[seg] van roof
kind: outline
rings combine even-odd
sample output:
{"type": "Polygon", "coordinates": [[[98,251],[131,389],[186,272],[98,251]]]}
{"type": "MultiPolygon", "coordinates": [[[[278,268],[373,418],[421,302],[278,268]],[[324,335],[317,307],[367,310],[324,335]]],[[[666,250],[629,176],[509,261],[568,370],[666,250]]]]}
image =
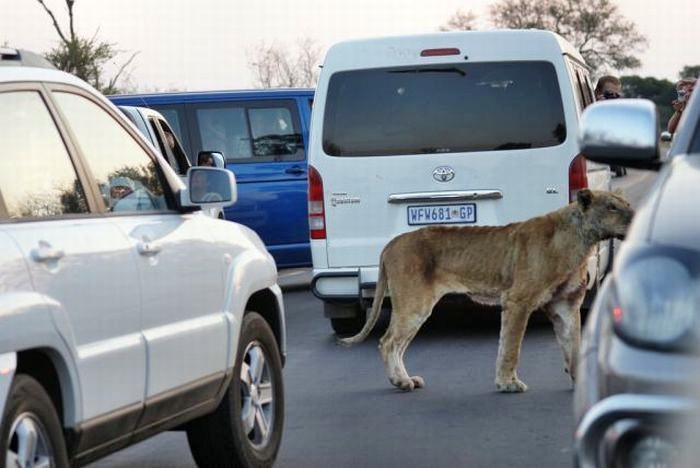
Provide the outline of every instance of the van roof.
{"type": "Polygon", "coordinates": [[[455,54],[470,62],[505,60],[540,60],[544,58],[566,55],[570,56],[582,64],[586,64],[579,52],[570,42],[553,32],[534,29],[501,29],[485,31],[458,31],[381,37],[350,40],[336,43],[328,51],[323,65],[324,69],[338,70],[373,67],[397,66],[420,63],[446,63],[455,62],[455,54]],[[421,52],[427,49],[456,49],[457,53],[452,55],[421,57],[421,52]]]}
{"type": "Polygon", "coordinates": [[[264,89],[224,90],[202,91],[187,91],[113,95],[108,97],[119,104],[128,102],[134,105],[139,105],[134,103],[139,102],[142,104],[165,104],[170,103],[218,101],[224,99],[259,99],[263,98],[272,99],[277,99],[298,96],[313,96],[314,92],[314,88],[268,88],[264,89]]]}

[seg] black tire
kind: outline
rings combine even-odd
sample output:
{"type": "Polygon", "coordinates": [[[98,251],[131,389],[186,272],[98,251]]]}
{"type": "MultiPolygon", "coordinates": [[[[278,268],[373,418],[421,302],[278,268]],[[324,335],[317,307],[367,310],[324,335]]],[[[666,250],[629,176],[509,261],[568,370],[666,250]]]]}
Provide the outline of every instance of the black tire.
{"type": "Polygon", "coordinates": [[[191,454],[199,467],[271,467],[274,463],[281,443],[284,421],[284,393],[281,358],[275,337],[267,322],[256,312],[248,312],[243,319],[236,361],[233,371],[234,377],[219,407],[211,414],[198,419],[188,425],[187,433],[191,454]],[[257,363],[258,372],[251,372],[251,362],[257,363]]]}
{"type": "Polygon", "coordinates": [[[61,424],[53,404],[50,398],[42,386],[32,377],[22,374],[17,374],[13,380],[1,424],[0,433],[0,466],[7,464],[7,468],[18,466],[29,466],[44,465],[59,468],[68,468],[68,459],[61,424]]]}
{"type": "Polygon", "coordinates": [[[627,173],[627,169],[625,168],[626,167],[614,165],[616,166],[612,166],[612,168],[616,177],[620,177],[626,175],[627,173]]]}
{"type": "Polygon", "coordinates": [[[335,333],[340,336],[356,335],[364,326],[366,319],[366,310],[359,304],[346,304],[324,303],[325,316],[330,317],[331,325],[335,333]]]}

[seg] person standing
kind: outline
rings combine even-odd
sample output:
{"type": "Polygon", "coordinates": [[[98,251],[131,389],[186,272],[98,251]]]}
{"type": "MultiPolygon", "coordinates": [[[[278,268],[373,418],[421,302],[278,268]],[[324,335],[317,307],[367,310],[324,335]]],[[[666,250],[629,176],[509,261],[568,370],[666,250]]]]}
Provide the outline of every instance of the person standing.
{"type": "Polygon", "coordinates": [[[697,78],[684,78],[676,83],[677,99],[673,100],[671,104],[674,111],[667,124],[667,129],[671,134],[675,133],[678,124],[687,102],[694,88],[697,78]]]}
{"type": "Polygon", "coordinates": [[[617,99],[622,97],[622,88],[621,81],[616,76],[606,75],[599,78],[594,92],[596,100],[600,100],[617,99]]]}

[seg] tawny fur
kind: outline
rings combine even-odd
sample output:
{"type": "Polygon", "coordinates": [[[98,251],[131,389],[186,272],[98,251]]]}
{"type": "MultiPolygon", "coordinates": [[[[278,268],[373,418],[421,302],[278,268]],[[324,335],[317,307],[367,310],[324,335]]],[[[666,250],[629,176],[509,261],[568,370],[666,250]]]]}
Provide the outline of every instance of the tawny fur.
{"type": "Polygon", "coordinates": [[[352,345],[365,339],[377,321],[387,289],[391,291],[392,308],[390,324],[380,340],[379,348],[390,382],[407,392],[425,385],[421,376],[409,376],[404,364],[404,353],[421,326],[430,315],[436,303],[447,293],[466,293],[475,302],[501,306],[501,326],[496,367],[495,385],[499,392],[524,392],[528,386],[517,377],[517,368],[521,346],[528,320],[533,311],[542,309],[553,323],[556,338],[563,352],[566,370],[573,380],[575,375],[580,336],[580,309],[586,290],[587,260],[600,241],[624,236],[633,216],[632,207],[619,195],[608,192],[582,190],[574,203],[548,214],[505,226],[483,227],[474,226],[466,227],[433,226],[402,234],[391,240],[382,251],[374,301],[366,323],[358,335],[338,340],[342,345],[352,345]]]}

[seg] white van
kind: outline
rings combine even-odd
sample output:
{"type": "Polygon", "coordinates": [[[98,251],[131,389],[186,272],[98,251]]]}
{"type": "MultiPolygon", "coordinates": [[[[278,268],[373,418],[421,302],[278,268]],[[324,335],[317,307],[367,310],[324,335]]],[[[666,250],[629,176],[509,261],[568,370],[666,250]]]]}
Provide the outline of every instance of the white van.
{"type": "MultiPolygon", "coordinates": [[[[497,30],[491,31],[450,32],[348,41],[336,44],[327,52],[315,96],[309,144],[309,218],[313,269],[312,292],[324,302],[325,313],[339,335],[359,331],[373,297],[381,249],[398,234],[432,224],[502,225],[540,215],[567,205],[581,188],[610,190],[610,167],[587,161],[578,153],[576,137],[581,111],[594,100],[588,68],[574,46],[555,34],[536,30],[497,30]]],[[[608,267],[611,243],[604,243],[589,262],[589,290],[594,291],[608,267]]]]}

